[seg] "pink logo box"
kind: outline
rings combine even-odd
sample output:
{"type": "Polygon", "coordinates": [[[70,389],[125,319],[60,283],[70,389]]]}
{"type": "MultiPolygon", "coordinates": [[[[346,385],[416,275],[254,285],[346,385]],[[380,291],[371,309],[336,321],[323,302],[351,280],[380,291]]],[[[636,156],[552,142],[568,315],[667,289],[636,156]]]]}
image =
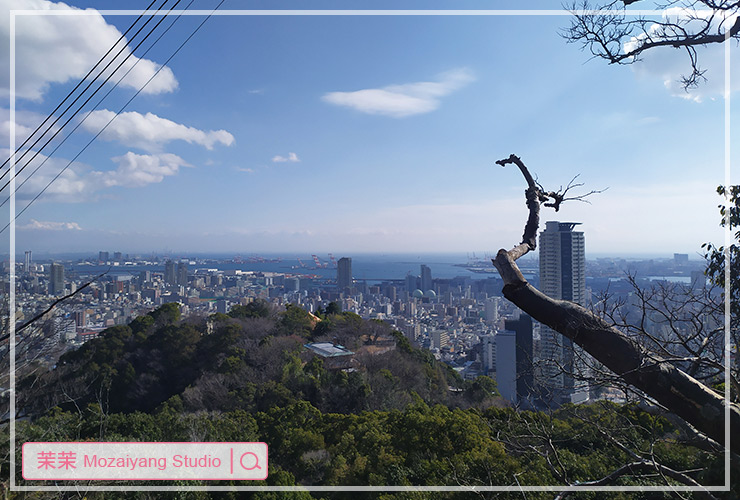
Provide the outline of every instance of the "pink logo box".
{"type": "Polygon", "coordinates": [[[26,442],[22,448],[22,477],[27,480],[265,480],[268,474],[268,445],[262,442],[26,442]]]}

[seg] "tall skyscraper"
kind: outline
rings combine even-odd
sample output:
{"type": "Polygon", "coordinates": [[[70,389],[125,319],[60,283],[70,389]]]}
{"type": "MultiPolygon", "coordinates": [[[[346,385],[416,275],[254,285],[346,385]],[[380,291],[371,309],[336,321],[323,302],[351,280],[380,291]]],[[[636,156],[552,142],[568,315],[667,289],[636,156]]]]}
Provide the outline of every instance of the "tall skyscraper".
{"type": "Polygon", "coordinates": [[[517,403],[523,404],[527,401],[531,401],[534,390],[534,343],[533,338],[534,334],[533,321],[531,317],[525,314],[521,314],[519,319],[509,319],[505,320],[505,330],[515,332],[515,341],[516,345],[515,352],[516,390],[517,403]]]}
{"type": "Polygon", "coordinates": [[[514,404],[518,403],[516,385],[516,333],[511,331],[500,331],[495,335],[496,355],[496,380],[499,392],[503,398],[514,404]]]}
{"type": "Polygon", "coordinates": [[[178,285],[183,286],[187,286],[188,282],[188,267],[187,262],[179,262],[177,266],[177,272],[176,281],[178,285]]]}
{"type": "Polygon", "coordinates": [[[30,273],[30,268],[32,260],[32,252],[30,251],[25,251],[24,272],[28,273],[29,271],[30,273]]]}
{"type": "Polygon", "coordinates": [[[431,269],[427,266],[422,264],[420,267],[421,269],[420,274],[421,290],[426,293],[428,290],[432,290],[432,278],[431,269]]]}
{"type": "Polygon", "coordinates": [[[351,258],[343,257],[339,259],[337,266],[337,286],[339,291],[343,291],[343,290],[352,286],[353,282],[352,277],[351,258]]]}
{"type": "MultiPolygon", "coordinates": [[[[548,221],[544,230],[540,235],[540,290],[551,298],[566,300],[582,304],[585,298],[585,233],[572,230],[581,223],[548,221]]],[[[540,360],[539,368],[542,389],[551,404],[558,405],[570,401],[576,389],[573,376],[576,367],[574,363],[574,347],[571,341],[545,325],[541,325],[540,360]]]]}
{"type": "Polygon", "coordinates": [[[419,281],[418,277],[411,274],[406,275],[406,288],[409,294],[413,293],[418,287],[418,281],[419,281]]]}
{"type": "Polygon", "coordinates": [[[171,260],[167,260],[165,263],[164,280],[166,284],[175,285],[177,284],[177,279],[175,267],[175,263],[171,260]]]}
{"type": "Polygon", "coordinates": [[[52,263],[50,268],[49,287],[49,294],[54,296],[59,295],[63,293],[65,289],[64,282],[64,268],[62,264],[58,263],[52,263]]]}
{"type": "Polygon", "coordinates": [[[109,252],[105,251],[99,251],[99,261],[104,263],[105,262],[109,261],[109,252]]]}

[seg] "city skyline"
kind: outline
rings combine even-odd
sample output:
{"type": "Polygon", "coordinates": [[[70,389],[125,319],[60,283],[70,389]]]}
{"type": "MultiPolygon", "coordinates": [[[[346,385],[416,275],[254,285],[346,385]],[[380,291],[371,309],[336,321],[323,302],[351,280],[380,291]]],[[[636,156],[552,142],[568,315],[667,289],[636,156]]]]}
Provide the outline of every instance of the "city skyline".
{"type": "MultiPolygon", "coordinates": [[[[591,204],[567,202],[558,215],[544,208],[541,220],[580,220],[593,254],[699,253],[703,242],[723,243],[714,189],[723,182],[723,116],[721,46],[700,53],[710,81],[687,94],[674,84],[688,63],[679,53],[663,52],[629,68],[593,61],[557,35],[568,23],[568,16],[384,16],[223,16],[211,18],[177,56],[17,222],[16,253],[83,252],[103,247],[131,252],[248,252],[263,253],[330,252],[455,253],[509,248],[519,242],[526,215],[523,180],[516,169],[496,167],[493,162],[514,152],[520,156],[547,189],[555,189],[579,174],[585,190],[610,188],[590,198],[591,204]],[[525,30],[529,37],[512,43],[510,35],[525,30]]],[[[16,139],[21,141],[85,73],[41,43],[40,19],[47,23],[46,38],[63,48],[74,46],[83,61],[93,63],[99,52],[134,20],[132,16],[23,16],[16,20],[16,74],[16,139]],[[75,36],[60,23],[74,23],[82,34],[75,36]]],[[[145,57],[124,83],[81,124],[80,128],[17,194],[19,210],[96,134],[152,72],[203,19],[184,17],[145,57]]],[[[9,141],[9,109],[6,101],[3,142],[9,141]]],[[[72,2],[78,8],[106,6],[101,1],[72,2]]],[[[337,8],[332,2],[321,2],[314,8],[337,8]]],[[[408,2],[408,8],[442,7],[408,2]]],[[[39,3],[66,11],[66,5],[39,3]]],[[[128,8],[142,8],[144,2],[132,2],[128,8]]],[[[531,7],[552,8],[546,1],[531,7]]],[[[204,2],[192,8],[212,9],[204,2]]],[[[8,249],[7,230],[1,238],[8,249]]]]}

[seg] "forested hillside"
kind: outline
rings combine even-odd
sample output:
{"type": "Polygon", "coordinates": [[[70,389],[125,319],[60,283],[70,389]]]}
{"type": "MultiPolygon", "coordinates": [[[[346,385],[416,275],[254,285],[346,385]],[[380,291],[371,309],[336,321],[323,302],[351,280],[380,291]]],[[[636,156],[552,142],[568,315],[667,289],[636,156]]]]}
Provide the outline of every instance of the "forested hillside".
{"type": "MultiPolygon", "coordinates": [[[[181,319],[177,305],[168,304],[126,325],[109,328],[102,336],[63,356],[54,370],[21,381],[19,407],[29,418],[18,421],[18,441],[265,441],[270,447],[270,474],[266,481],[246,485],[465,485],[564,484],[604,477],[631,461],[630,449],[651,449],[657,461],[670,470],[687,471],[704,485],[722,482],[722,464],[712,455],[677,442],[678,432],[667,420],[649,414],[632,405],[622,406],[606,403],[579,407],[567,406],[551,414],[516,411],[504,406],[491,379],[463,380],[427,352],[413,348],[403,336],[378,323],[330,308],[316,317],[297,307],[277,312],[261,301],[202,319],[181,319]],[[338,369],[303,346],[309,341],[337,341],[355,352],[350,368],[338,369]]],[[[612,484],[663,484],[660,475],[638,481],[625,474],[612,484]]],[[[466,494],[436,492],[436,498],[466,498],[466,494]]],[[[315,498],[340,498],[342,494],[313,492],[315,498]]],[[[274,492],[260,492],[253,498],[283,498],[274,492]]],[[[527,498],[551,498],[554,494],[530,492],[527,498]]],[[[87,498],[109,498],[115,495],[107,491],[87,498]]],[[[201,492],[190,497],[211,498],[207,492],[201,492]]],[[[610,498],[633,498],[617,492],[610,498]]],[[[7,451],[2,467],[8,471],[7,451]]]]}

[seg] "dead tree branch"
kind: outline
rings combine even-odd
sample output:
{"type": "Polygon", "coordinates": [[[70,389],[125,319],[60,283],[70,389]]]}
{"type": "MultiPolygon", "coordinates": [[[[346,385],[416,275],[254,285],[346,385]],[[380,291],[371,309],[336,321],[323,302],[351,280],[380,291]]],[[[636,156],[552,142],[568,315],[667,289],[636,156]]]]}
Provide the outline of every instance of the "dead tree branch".
{"type": "MultiPolygon", "coordinates": [[[[575,343],[616,374],[628,384],[640,390],[686,421],[702,433],[720,443],[725,443],[725,409],[729,406],[731,434],[740,436],[740,410],[737,405],[728,402],[696,380],[659,356],[654,355],[623,333],[610,325],[592,312],[577,304],[548,297],[528,283],[514,261],[536,247],[536,237],[539,221],[539,204],[552,198],[538,188],[527,168],[517,156],[513,155],[506,159],[496,162],[503,166],[513,163],[519,168],[527,182],[526,201],[529,211],[522,242],[509,251],[501,249],[492,261],[504,281],[503,296],[538,321],[550,327],[575,343]]],[[[740,453],[740,440],[734,439],[731,445],[732,452],[740,453]]]]}
{"type": "MultiPolygon", "coordinates": [[[[684,485],[701,488],[701,485],[684,473],[656,463],[649,460],[643,460],[624,465],[603,478],[597,480],[577,483],[576,487],[593,486],[603,486],[612,484],[618,479],[623,476],[643,476],[646,474],[660,474],[684,485]]],[[[700,489],[696,491],[700,498],[707,500],[717,500],[708,490],[700,489]]],[[[554,500],[562,500],[578,490],[574,488],[563,491],[554,500]]]]}
{"type": "Polygon", "coordinates": [[[563,36],[569,43],[579,43],[584,50],[588,50],[594,57],[604,59],[610,64],[626,65],[639,61],[643,54],[663,46],[687,51],[691,72],[681,76],[680,81],[685,90],[697,87],[701,82],[706,81],[705,70],[699,66],[697,47],[723,43],[731,38],[737,39],[740,35],[740,17],[735,16],[740,10],[740,2],[733,0],[667,0],[661,7],[665,12],[661,19],[632,13],[626,7],[641,0],[614,0],[592,3],[585,0],[573,3],[569,8],[573,15],[571,26],[563,32],[563,36]]]}

